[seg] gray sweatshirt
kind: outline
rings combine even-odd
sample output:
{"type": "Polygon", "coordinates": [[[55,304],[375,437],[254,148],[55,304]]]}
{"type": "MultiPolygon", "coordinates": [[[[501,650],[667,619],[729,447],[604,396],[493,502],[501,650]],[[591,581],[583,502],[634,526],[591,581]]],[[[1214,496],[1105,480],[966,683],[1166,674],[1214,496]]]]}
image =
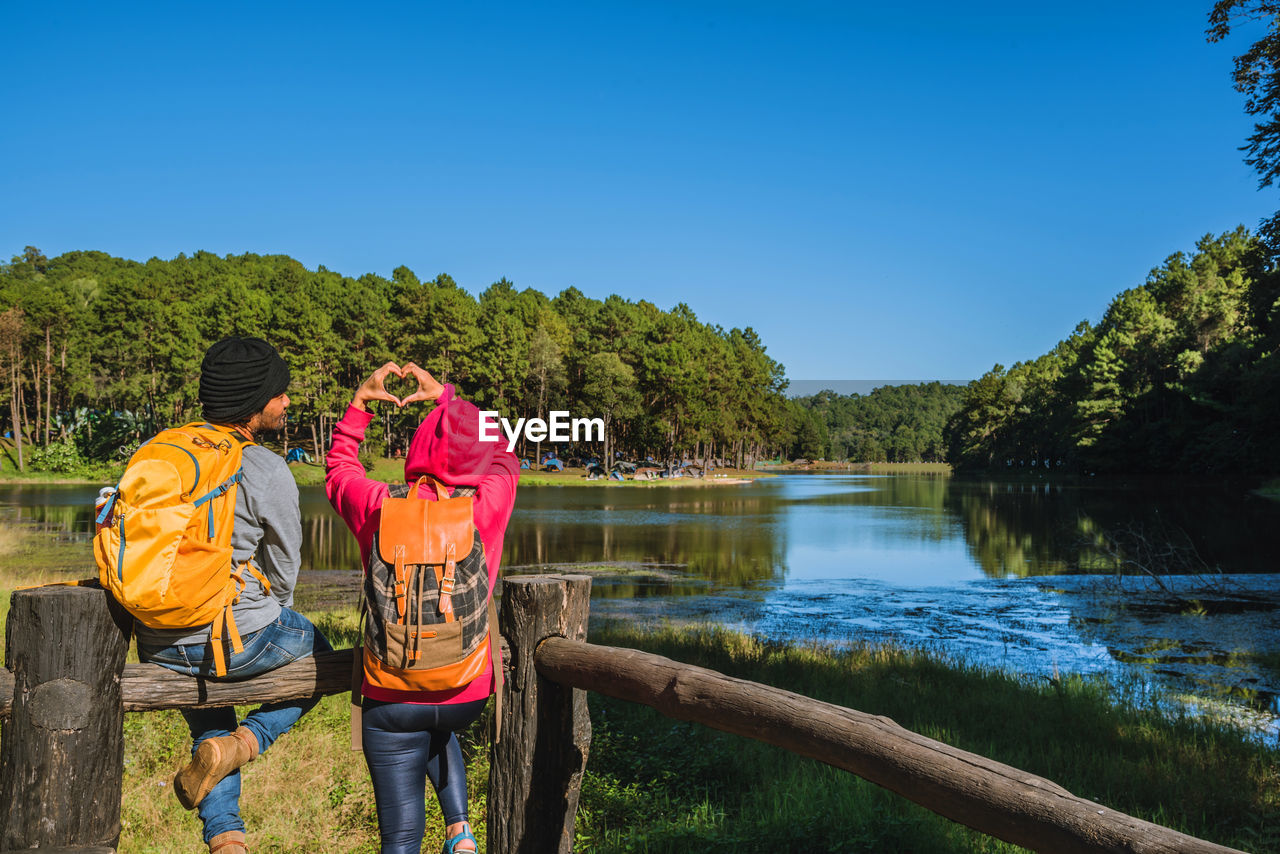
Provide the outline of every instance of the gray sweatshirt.
{"type": "MultiPolygon", "coordinates": [[[[244,570],[245,587],[233,609],[236,628],[241,636],[257,631],[275,621],[283,607],[291,606],[301,559],[302,533],[298,488],[288,466],[280,456],[259,445],[245,446],[242,460],[243,478],[237,489],[234,530],[231,539],[235,564],[239,565],[251,558],[272,586],[268,595],[255,577],[244,570]]],[[[184,629],[164,630],[153,629],[135,622],[135,632],[140,644],[153,648],[173,645],[209,643],[212,628],[207,625],[197,630],[184,629]]]]}

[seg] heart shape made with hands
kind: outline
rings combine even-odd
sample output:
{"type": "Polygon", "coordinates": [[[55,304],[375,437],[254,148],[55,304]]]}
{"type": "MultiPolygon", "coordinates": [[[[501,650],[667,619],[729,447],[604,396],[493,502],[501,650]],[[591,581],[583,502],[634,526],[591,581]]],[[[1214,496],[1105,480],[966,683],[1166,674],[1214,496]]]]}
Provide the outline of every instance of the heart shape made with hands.
{"type": "Polygon", "coordinates": [[[416,377],[391,372],[385,375],[382,381],[382,390],[397,398],[396,406],[404,407],[404,399],[420,389],[416,377]]]}
{"type": "Polygon", "coordinates": [[[415,373],[412,368],[417,366],[407,362],[403,367],[395,363],[389,363],[370,376],[369,384],[372,390],[382,392],[395,400],[387,400],[400,408],[413,401],[406,400],[418,393],[429,394],[441,385],[428,372],[420,368],[415,373]]]}

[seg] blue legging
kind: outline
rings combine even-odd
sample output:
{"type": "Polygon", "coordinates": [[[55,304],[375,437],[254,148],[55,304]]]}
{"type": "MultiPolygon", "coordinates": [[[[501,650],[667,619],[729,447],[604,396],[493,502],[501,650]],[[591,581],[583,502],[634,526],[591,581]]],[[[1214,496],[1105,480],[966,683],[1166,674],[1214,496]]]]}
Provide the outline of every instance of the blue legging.
{"type": "Polygon", "coordinates": [[[372,778],[383,854],[416,854],[420,851],[425,830],[425,782],[428,777],[436,791],[446,825],[468,820],[465,765],[455,733],[479,718],[487,699],[458,704],[430,705],[379,702],[365,697],[362,702],[362,735],[365,758],[372,778]]]}

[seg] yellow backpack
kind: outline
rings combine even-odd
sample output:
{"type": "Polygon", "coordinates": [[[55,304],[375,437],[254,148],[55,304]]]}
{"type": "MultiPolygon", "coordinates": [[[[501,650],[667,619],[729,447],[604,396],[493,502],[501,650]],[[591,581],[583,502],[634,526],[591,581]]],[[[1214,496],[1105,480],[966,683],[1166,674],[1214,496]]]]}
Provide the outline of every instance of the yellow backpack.
{"type": "Polygon", "coordinates": [[[234,567],[230,542],[234,521],[237,486],[243,474],[241,463],[244,445],[252,443],[230,428],[203,423],[195,423],[163,430],[133,453],[115,490],[98,512],[94,549],[101,584],[141,623],[155,629],[194,629],[211,624],[215,674],[226,675],[223,647],[224,626],[235,653],[243,650],[231,610],[245,584],[241,570],[247,568],[269,590],[268,582],[251,563],[234,567]]]}

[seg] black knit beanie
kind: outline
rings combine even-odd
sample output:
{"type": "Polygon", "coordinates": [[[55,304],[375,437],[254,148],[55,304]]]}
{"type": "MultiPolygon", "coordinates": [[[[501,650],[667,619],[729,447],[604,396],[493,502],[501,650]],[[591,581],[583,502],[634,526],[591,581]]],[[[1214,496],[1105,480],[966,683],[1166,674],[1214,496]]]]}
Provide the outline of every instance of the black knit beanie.
{"type": "Polygon", "coordinates": [[[227,424],[242,423],[264,408],[269,401],[286,390],[290,380],[289,368],[277,351],[263,339],[248,337],[230,337],[211,346],[202,361],[199,394],[205,418],[209,421],[227,424]]]}

